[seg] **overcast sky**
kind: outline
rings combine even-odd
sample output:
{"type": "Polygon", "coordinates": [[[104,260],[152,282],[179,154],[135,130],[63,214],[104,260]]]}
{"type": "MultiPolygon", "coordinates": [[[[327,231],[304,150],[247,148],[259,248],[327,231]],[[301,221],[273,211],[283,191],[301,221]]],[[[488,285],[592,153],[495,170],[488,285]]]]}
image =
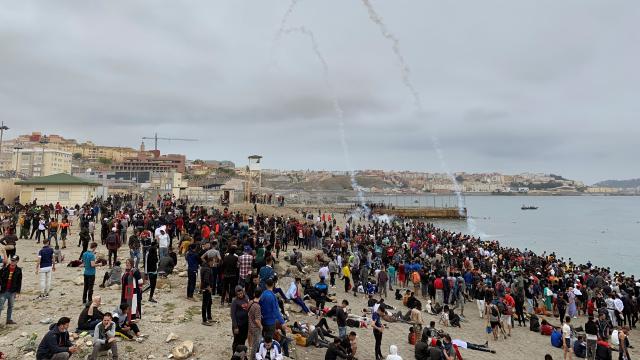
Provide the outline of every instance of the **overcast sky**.
{"type": "Polygon", "coordinates": [[[285,34],[274,42],[290,1],[35,1],[21,0],[0,2],[0,116],[10,128],[5,137],[37,131],[104,144],[138,147],[142,136],[198,138],[199,142],[160,142],[162,152],[185,153],[189,159],[227,159],[243,165],[250,154],[263,154],[263,167],[297,169],[348,169],[340,142],[339,123],[331,101],[335,96],[341,105],[353,168],[412,170],[440,172],[443,168],[432,146],[432,134],[439,139],[447,165],[452,171],[553,172],[591,183],[602,179],[639,177],[640,111],[640,1],[477,1],[455,2],[427,1],[371,1],[397,39],[413,85],[423,104],[417,112],[411,92],[403,84],[401,66],[389,40],[385,39],[360,0],[300,0],[290,13],[285,28],[303,26],[312,31],[329,69],[329,88],[309,38],[298,33],[285,34]]]}

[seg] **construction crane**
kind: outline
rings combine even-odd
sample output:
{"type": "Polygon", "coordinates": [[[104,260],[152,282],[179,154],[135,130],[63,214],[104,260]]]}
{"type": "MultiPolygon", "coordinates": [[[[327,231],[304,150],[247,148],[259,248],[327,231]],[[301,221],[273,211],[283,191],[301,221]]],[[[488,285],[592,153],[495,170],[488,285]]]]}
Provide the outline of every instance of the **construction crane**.
{"type": "Polygon", "coordinates": [[[158,140],[178,141],[198,141],[198,139],[180,138],[174,138],[158,137],[158,133],[155,133],[154,137],[142,137],[143,140],[148,139],[153,139],[154,141],[154,148],[157,152],[158,148],[158,140]]]}

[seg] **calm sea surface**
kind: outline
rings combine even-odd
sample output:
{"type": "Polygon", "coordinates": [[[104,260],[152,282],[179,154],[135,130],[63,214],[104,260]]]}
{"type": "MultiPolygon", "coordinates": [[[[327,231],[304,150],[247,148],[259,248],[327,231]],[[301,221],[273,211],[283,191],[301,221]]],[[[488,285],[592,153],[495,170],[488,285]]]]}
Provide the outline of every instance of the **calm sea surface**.
{"type": "MultiPolygon", "coordinates": [[[[481,235],[484,240],[497,240],[505,246],[531,249],[538,253],[555,251],[558,256],[572,259],[577,262],[584,263],[589,259],[596,265],[609,266],[615,270],[640,275],[640,197],[566,196],[468,196],[464,199],[477,235],[481,235]],[[537,210],[520,210],[522,205],[538,206],[537,210]]],[[[399,204],[401,206],[434,205],[456,205],[455,197],[409,196],[385,196],[383,197],[368,197],[368,200],[399,204]]],[[[454,220],[442,220],[435,223],[441,227],[466,233],[470,232],[467,222],[454,220]]]]}

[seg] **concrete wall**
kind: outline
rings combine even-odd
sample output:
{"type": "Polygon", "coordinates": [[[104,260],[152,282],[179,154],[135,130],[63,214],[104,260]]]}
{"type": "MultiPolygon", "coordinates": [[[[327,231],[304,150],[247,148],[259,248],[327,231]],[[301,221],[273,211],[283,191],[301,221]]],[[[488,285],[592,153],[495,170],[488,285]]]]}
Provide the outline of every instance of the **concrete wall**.
{"type": "Polygon", "coordinates": [[[15,184],[16,179],[0,179],[0,198],[5,198],[5,203],[12,203],[14,198],[19,195],[20,191],[20,186],[16,185],[15,184]]]}

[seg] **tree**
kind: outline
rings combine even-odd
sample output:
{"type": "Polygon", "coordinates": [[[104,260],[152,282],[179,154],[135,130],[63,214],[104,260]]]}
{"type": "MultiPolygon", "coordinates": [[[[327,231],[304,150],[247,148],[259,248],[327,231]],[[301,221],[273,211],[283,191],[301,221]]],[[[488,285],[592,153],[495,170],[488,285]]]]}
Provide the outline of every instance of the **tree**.
{"type": "Polygon", "coordinates": [[[82,154],[80,153],[73,153],[72,157],[74,161],[75,160],[80,160],[82,158],[82,154]]]}
{"type": "Polygon", "coordinates": [[[100,157],[99,159],[98,157],[98,162],[105,165],[110,165],[112,163],[112,159],[104,158],[105,157],[100,157]]]}

